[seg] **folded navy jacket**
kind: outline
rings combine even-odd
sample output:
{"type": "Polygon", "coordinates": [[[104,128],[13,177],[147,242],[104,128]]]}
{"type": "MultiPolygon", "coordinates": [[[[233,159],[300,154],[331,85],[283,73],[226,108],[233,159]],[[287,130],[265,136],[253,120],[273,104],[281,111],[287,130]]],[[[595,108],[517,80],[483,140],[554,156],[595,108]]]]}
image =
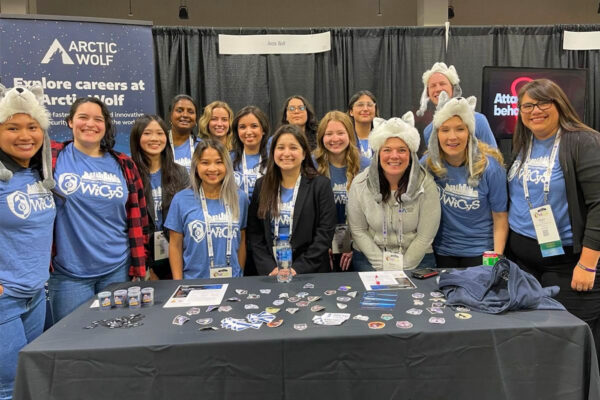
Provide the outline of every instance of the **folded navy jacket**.
{"type": "Polygon", "coordinates": [[[535,309],[565,310],[564,306],[552,298],[559,292],[559,286],[542,287],[535,277],[519,268],[516,264],[507,259],[501,259],[493,266],[481,266],[447,272],[440,275],[439,288],[446,297],[448,305],[463,305],[478,311],[493,314],[514,310],[535,309]]]}

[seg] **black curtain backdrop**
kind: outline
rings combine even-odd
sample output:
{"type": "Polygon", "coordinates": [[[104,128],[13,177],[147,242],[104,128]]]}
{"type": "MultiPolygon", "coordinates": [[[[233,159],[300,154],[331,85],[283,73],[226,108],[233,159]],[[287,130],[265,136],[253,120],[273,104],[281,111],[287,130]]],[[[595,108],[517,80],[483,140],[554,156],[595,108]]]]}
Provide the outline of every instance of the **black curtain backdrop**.
{"type": "MultiPolygon", "coordinates": [[[[278,125],[284,100],[290,95],[302,94],[314,105],[318,119],[331,109],[345,110],[350,96],[358,90],[368,89],[375,94],[380,115],[385,118],[402,115],[409,110],[416,111],[423,88],[421,76],[434,62],[443,61],[456,67],[460,77],[463,95],[481,97],[483,66],[574,68],[586,68],[588,72],[588,99],[585,122],[598,130],[600,126],[600,113],[595,105],[600,94],[600,51],[567,51],[562,49],[563,31],[600,31],[600,25],[558,25],[540,26],[450,27],[447,49],[445,27],[313,28],[294,29],[153,27],[155,50],[158,112],[168,117],[168,105],[173,96],[180,93],[189,94],[197,100],[201,109],[214,100],[225,100],[235,112],[247,105],[257,105],[269,116],[273,125],[271,134],[278,125]],[[332,38],[332,51],[317,54],[249,55],[218,55],[218,34],[311,34],[330,31],[332,38]]],[[[431,119],[432,106],[424,117],[416,120],[420,131],[431,119]]]]}

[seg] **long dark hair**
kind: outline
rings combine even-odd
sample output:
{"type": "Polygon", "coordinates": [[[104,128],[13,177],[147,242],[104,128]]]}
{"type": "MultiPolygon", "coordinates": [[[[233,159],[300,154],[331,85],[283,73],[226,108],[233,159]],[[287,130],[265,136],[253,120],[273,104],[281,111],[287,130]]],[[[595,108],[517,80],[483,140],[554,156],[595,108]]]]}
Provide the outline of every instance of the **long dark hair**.
{"type": "Polygon", "coordinates": [[[233,120],[231,129],[233,133],[233,157],[232,161],[234,169],[238,169],[241,161],[244,149],[244,145],[239,137],[238,130],[239,121],[243,117],[251,114],[256,117],[263,131],[263,135],[260,143],[259,152],[261,159],[260,167],[261,172],[265,170],[267,163],[267,152],[266,145],[268,140],[270,127],[267,116],[256,106],[251,105],[243,108],[238,112],[233,120]]]}
{"type": "MultiPolygon", "coordinates": [[[[522,99],[525,94],[534,100],[539,101],[550,101],[555,105],[559,115],[559,124],[563,131],[563,133],[567,132],[586,131],[597,132],[582,122],[563,90],[557,84],[550,80],[546,79],[538,79],[529,82],[520,88],[518,96],[519,106],[521,105],[522,99]]],[[[520,156],[523,161],[533,134],[530,129],[523,124],[521,114],[519,114],[513,137],[513,160],[520,156]]]]}
{"type": "Polygon", "coordinates": [[[307,120],[304,131],[306,135],[310,142],[310,148],[316,147],[316,134],[318,127],[318,123],[316,115],[313,107],[306,98],[300,95],[293,95],[288,97],[284,103],[281,115],[281,125],[289,124],[286,114],[289,103],[292,99],[298,99],[302,101],[306,109],[307,113],[307,120]]]}
{"type": "Polygon", "coordinates": [[[280,127],[274,134],[271,147],[269,151],[269,156],[267,166],[267,170],[264,176],[259,197],[259,205],[257,213],[258,217],[264,219],[270,213],[271,217],[279,215],[278,204],[278,195],[282,177],[280,169],[274,161],[274,154],[277,143],[280,137],[285,134],[289,134],[293,135],[300,145],[304,153],[305,157],[301,165],[300,174],[308,179],[312,179],[319,174],[315,169],[307,139],[298,126],[287,124],[280,127]]]}
{"type": "Polygon", "coordinates": [[[173,154],[167,133],[168,129],[167,125],[159,116],[145,114],[135,120],[130,135],[130,146],[131,156],[139,171],[144,187],[145,194],[147,202],[152,201],[152,189],[150,181],[150,159],[140,146],[140,139],[146,127],[153,121],[157,122],[160,127],[164,132],[166,137],[166,145],[160,154],[161,170],[162,205],[164,210],[168,209],[174,195],[179,191],[185,188],[186,185],[179,172],[175,163],[173,154]]]}
{"type": "MultiPolygon", "coordinates": [[[[359,99],[361,97],[365,95],[371,99],[375,105],[375,117],[379,117],[379,109],[377,103],[376,98],[374,94],[368,90],[360,90],[353,95],[350,99],[348,104],[347,115],[351,118],[353,125],[355,124],[354,117],[350,113],[352,110],[354,105],[359,99]]],[[[373,128],[373,122],[371,122],[371,128],[373,128]]]]}
{"type": "MultiPolygon", "coordinates": [[[[400,179],[398,183],[398,188],[395,195],[395,199],[399,204],[401,201],[401,195],[405,193],[408,187],[413,160],[412,154],[411,152],[410,161],[403,175],[400,179]]],[[[377,164],[380,187],[380,192],[382,196],[382,201],[385,202],[388,200],[391,195],[391,188],[382,168],[381,165],[380,157],[378,157],[378,166],[377,164]]]]}
{"type": "Polygon", "coordinates": [[[104,102],[95,97],[83,97],[77,99],[72,105],[70,109],[69,114],[65,119],[67,124],[71,124],[79,106],[85,103],[92,103],[99,106],[104,119],[105,127],[105,133],[100,143],[100,149],[103,153],[113,149],[115,142],[115,127],[109,111],[104,102]]]}

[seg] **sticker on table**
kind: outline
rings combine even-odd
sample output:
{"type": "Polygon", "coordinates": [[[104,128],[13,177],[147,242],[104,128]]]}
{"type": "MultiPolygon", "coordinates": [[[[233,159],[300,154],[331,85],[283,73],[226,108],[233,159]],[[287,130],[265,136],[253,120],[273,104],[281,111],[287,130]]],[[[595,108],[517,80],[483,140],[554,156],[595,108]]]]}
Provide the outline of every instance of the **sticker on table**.
{"type": "Polygon", "coordinates": [[[412,315],[421,315],[423,311],[424,310],[416,308],[412,308],[408,310],[407,309],[406,313],[412,315]]]}
{"type": "Polygon", "coordinates": [[[289,314],[294,314],[299,311],[299,308],[286,308],[286,312],[291,313],[289,314]]]}
{"type": "Polygon", "coordinates": [[[441,308],[437,307],[429,307],[425,309],[431,314],[435,315],[439,314],[443,314],[443,310],[441,308]]]}
{"type": "Polygon", "coordinates": [[[192,307],[186,311],[186,315],[190,316],[192,315],[196,315],[200,313],[201,311],[201,309],[197,307],[192,307]]]}
{"type": "Polygon", "coordinates": [[[263,294],[269,294],[271,293],[271,289],[260,289],[260,293],[263,294]]]}
{"type": "Polygon", "coordinates": [[[252,300],[261,298],[260,297],[260,295],[256,294],[248,294],[247,299],[252,300]]]}
{"type": "Polygon", "coordinates": [[[455,306],[454,309],[458,312],[462,312],[467,313],[471,311],[470,308],[463,306],[455,306]]]}
{"type": "Polygon", "coordinates": [[[326,290],[324,293],[325,295],[330,296],[336,294],[337,291],[335,290],[326,290]]]}
{"type": "Polygon", "coordinates": [[[353,319],[363,321],[368,321],[370,317],[363,315],[358,314],[354,316],[353,319]]]}
{"type": "Polygon", "coordinates": [[[270,314],[275,314],[280,311],[280,308],[274,307],[269,307],[265,308],[265,311],[270,314]]]}
{"type": "Polygon", "coordinates": [[[199,318],[201,319],[197,319],[195,322],[200,325],[208,325],[212,323],[213,322],[213,318],[199,318]]]}
{"type": "Polygon", "coordinates": [[[274,300],[272,304],[275,306],[282,306],[280,305],[284,304],[284,300],[282,299],[276,299],[278,300],[274,300]]]}
{"type": "Polygon", "coordinates": [[[397,321],[396,323],[396,327],[402,329],[409,329],[413,327],[413,325],[411,322],[407,321],[397,321]]]}
{"type": "Polygon", "coordinates": [[[351,288],[351,286],[344,285],[337,288],[339,289],[336,290],[343,291],[349,291],[351,288]]]}
{"type": "Polygon", "coordinates": [[[310,294],[307,292],[300,292],[296,294],[297,297],[304,298],[308,296],[310,294]]]}
{"type": "Polygon", "coordinates": [[[358,291],[351,291],[347,293],[347,297],[348,296],[352,298],[356,298],[356,297],[358,293],[358,291]]]}
{"type": "Polygon", "coordinates": [[[309,302],[314,302],[320,300],[321,297],[319,296],[308,296],[307,299],[309,302]]]}
{"type": "Polygon", "coordinates": [[[270,322],[267,323],[267,326],[271,328],[276,328],[282,325],[283,323],[283,319],[278,319],[280,320],[274,320],[270,322]]]}
{"type": "Polygon", "coordinates": [[[421,300],[416,299],[414,300],[413,301],[413,305],[418,306],[423,306],[424,304],[425,303],[421,300]]]}
{"type": "Polygon", "coordinates": [[[230,312],[232,309],[232,307],[227,305],[223,306],[218,307],[218,311],[221,312],[230,312]]]}
{"type": "Polygon", "coordinates": [[[464,312],[458,312],[454,314],[457,319],[470,319],[472,316],[472,314],[464,312]]]}
{"type": "Polygon", "coordinates": [[[303,287],[303,289],[314,289],[315,285],[314,287],[314,284],[310,283],[306,283],[303,287]]]}
{"type": "Polygon", "coordinates": [[[310,302],[302,300],[304,301],[299,301],[295,304],[299,307],[304,307],[308,306],[309,303],[310,302]]]}
{"type": "Polygon", "coordinates": [[[295,303],[299,301],[300,299],[300,298],[296,296],[293,296],[288,298],[288,302],[295,303]]]}
{"type": "Polygon", "coordinates": [[[306,323],[298,323],[293,325],[294,329],[300,331],[306,330],[308,326],[306,323]]]}
{"type": "Polygon", "coordinates": [[[220,307],[217,305],[211,305],[213,306],[208,306],[206,310],[206,312],[211,312],[218,309],[220,307]]]}
{"type": "Polygon", "coordinates": [[[342,310],[347,308],[348,305],[343,303],[338,303],[340,302],[336,303],[337,307],[342,310]]]}
{"type": "Polygon", "coordinates": [[[255,309],[259,309],[259,306],[255,304],[247,304],[243,307],[247,310],[255,309]]]}
{"type": "Polygon", "coordinates": [[[239,295],[247,295],[248,293],[248,291],[244,289],[236,289],[235,292],[239,295]]]}
{"type": "Polygon", "coordinates": [[[311,307],[311,311],[314,312],[319,312],[325,310],[325,307],[320,305],[315,305],[311,307]]]}
{"type": "Polygon", "coordinates": [[[382,329],[384,326],[385,328],[385,323],[380,321],[373,321],[368,323],[368,327],[371,329],[382,329]]]}
{"type": "Polygon", "coordinates": [[[425,297],[425,294],[420,292],[416,292],[411,295],[413,297],[411,298],[417,299],[421,299],[425,297]]]}
{"type": "Polygon", "coordinates": [[[348,302],[352,300],[352,298],[347,296],[340,296],[336,298],[337,301],[342,302],[348,302]]]}
{"type": "Polygon", "coordinates": [[[227,298],[226,301],[231,302],[239,302],[240,300],[240,298],[236,297],[229,297],[231,298],[227,298]]]}
{"type": "Polygon", "coordinates": [[[430,291],[430,296],[435,298],[439,298],[444,297],[444,294],[442,292],[436,291],[432,291],[431,293],[430,291]]]}
{"type": "Polygon", "coordinates": [[[188,321],[189,321],[189,318],[185,316],[181,315],[178,315],[173,319],[172,324],[181,326],[182,325],[188,321]]]}
{"type": "Polygon", "coordinates": [[[282,298],[288,298],[289,296],[290,295],[286,292],[282,292],[284,293],[280,293],[278,297],[281,299],[282,298]]]}
{"type": "Polygon", "coordinates": [[[392,314],[386,313],[382,314],[381,314],[380,318],[384,320],[384,321],[388,321],[394,318],[392,314]]]}
{"type": "Polygon", "coordinates": [[[434,324],[445,324],[445,318],[441,317],[430,317],[429,319],[429,323],[434,324]]]}
{"type": "Polygon", "coordinates": [[[214,331],[219,329],[218,327],[212,326],[201,326],[201,327],[197,329],[200,331],[214,331]]]}

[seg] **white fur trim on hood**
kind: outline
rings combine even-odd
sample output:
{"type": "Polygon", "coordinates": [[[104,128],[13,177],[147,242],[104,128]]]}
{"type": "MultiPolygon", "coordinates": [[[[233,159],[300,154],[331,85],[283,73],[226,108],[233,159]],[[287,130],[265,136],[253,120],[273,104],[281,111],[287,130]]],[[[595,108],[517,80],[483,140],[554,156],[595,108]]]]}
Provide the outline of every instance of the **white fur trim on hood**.
{"type": "Polygon", "coordinates": [[[450,82],[453,88],[452,97],[458,97],[462,95],[462,90],[459,84],[460,80],[454,65],[449,67],[443,62],[436,62],[431,68],[423,73],[422,78],[424,87],[420,101],[420,106],[416,113],[419,116],[423,116],[425,111],[426,111],[429,100],[428,91],[428,82],[432,75],[436,73],[440,73],[446,77],[450,82]]]}
{"type": "Polygon", "coordinates": [[[418,152],[420,141],[420,136],[418,131],[415,127],[414,115],[410,110],[400,118],[394,117],[387,120],[380,118],[375,118],[373,122],[374,127],[369,136],[369,146],[373,149],[373,153],[378,151],[388,138],[395,137],[402,139],[407,145],[412,152],[418,152]]]}
{"type": "Polygon", "coordinates": [[[438,136],[439,127],[450,118],[457,116],[466,124],[469,132],[467,147],[467,160],[469,171],[468,184],[472,187],[478,186],[479,182],[479,177],[474,176],[473,169],[474,162],[477,162],[481,157],[478,146],[478,141],[475,135],[475,108],[477,100],[474,96],[467,98],[457,97],[449,99],[446,92],[441,92],[439,98],[438,105],[433,120],[433,128],[428,144],[428,155],[432,163],[438,168],[444,170],[444,167],[441,160],[438,136]]]}
{"type": "MultiPolygon", "coordinates": [[[[52,189],[55,185],[52,175],[52,164],[50,140],[47,131],[50,125],[50,114],[43,104],[43,88],[38,85],[30,87],[17,87],[9,89],[0,84],[0,124],[4,123],[12,116],[16,114],[26,114],[30,116],[38,122],[43,131],[42,160],[43,186],[48,189],[52,189]]],[[[9,181],[12,177],[12,173],[0,162],[0,180],[9,181]]]]}

